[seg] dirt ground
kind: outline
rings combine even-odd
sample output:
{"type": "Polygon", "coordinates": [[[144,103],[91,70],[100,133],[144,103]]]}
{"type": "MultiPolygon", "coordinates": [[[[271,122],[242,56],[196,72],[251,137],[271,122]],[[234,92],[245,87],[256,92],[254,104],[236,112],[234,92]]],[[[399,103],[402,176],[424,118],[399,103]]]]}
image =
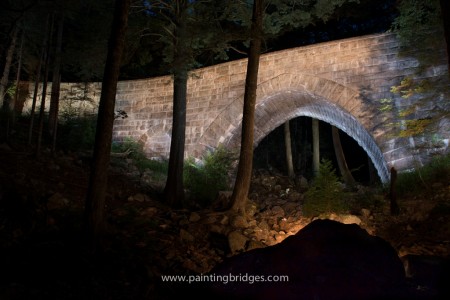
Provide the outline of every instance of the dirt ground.
{"type": "MultiPolygon", "coordinates": [[[[207,268],[219,262],[225,254],[210,248],[217,247],[215,243],[192,245],[187,245],[180,240],[180,232],[174,215],[190,214],[187,210],[174,212],[162,202],[156,190],[141,185],[139,171],[125,168],[120,164],[113,165],[110,171],[108,193],[105,210],[108,217],[109,231],[101,252],[93,255],[85,246],[82,231],[83,208],[89,174],[89,156],[77,153],[52,156],[46,150],[38,160],[30,153],[1,144],[0,152],[0,299],[154,299],[158,294],[157,277],[169,270],[174,274],[188,274],[193,272],[179,260],[202,253],[207,268]],[[135,195],[144,195],[142,201],[135,195]]],[[[450,253],[450,178],[444,178],[434,183],[422,193],[398,199],[401,213],[397,216],[390,215],[387,202],[376,208],[368,208],[364,224],[368,231],[387,240],[398,252],[400,256],[409,254],[448,258],[450,253]]],[[[252,193],[259,194],[259,202],[267,191],[257,191],[257,185],[253,185],[252,193]]],[[[382,200],[385,195],[378,195],[382,200]]]]}

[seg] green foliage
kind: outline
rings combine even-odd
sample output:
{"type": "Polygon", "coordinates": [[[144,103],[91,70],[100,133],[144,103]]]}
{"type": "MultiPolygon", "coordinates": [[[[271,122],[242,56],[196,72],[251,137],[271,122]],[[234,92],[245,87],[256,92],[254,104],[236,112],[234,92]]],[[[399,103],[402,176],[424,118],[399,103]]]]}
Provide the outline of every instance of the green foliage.
{"type": "Polygon", "coordinates": [[[379,110],[383,113],[396,113],[397,122],[385,124],[388,129],[395,129],[394,137],[413,137],[433,133],[436,123],[447,113],[445,109],[438,108],[433,110],[427,109],[421,110],[421,108],[429,106],[431,102],[436,101],[437,97],[442,97],[442,92],[446,93],[439,81],[439,79],[435,82],[431,82],[430,79],[416,79],[411,76],[407,76],[397,85],[392,86],[390,90],[393,98],[384,98],[379,100],[379,110]],[[394,103],[393,97],[397,98],[398,108],[394,103]]]}
{"type": "MultiPolygon", "coordinates": [[[[440,2],[439,0],[421,1],[423,0],[404,0],[399,2],[398,8],[399,14],[392,25],[392,29],[398,36],[400,40],[400,55],[409,57],[414,56],[420,63],[415,74],[416,78],[422,78],[427,77],[422,74],[429,66],[441,64],[446,49],[440,2]]],[[[448,97],[448,84],[444,81],[447,76],[441,76],[426,80],[414,79],[413,75],[403,79],[400,84],[392,87],[391,92],[404,99],[408,99],[408,102],[401,104],[402,108],[399,110],[398,115],[400,122],[396,125],[399,130],[396,136],[403,137],[408,137],[420,135],[426,135],[432,133],[437,122],[449,112],[439,106],[432,110],[428,109],[421,111],[420,107],[426,107],[444,95],[448,97]]]]}
{"type": "Polygon", "coordinates": [[[7,89],[6,91],[6,95],[10,97],[11,98],[13,98],[15,95],[17,89],[15,83],[14,85],[10,85],[7,89]]]}
{"type": "Polygon", "coordinates": [[[322,159],[317,177],[313,181],[312,185],[305,194],[305,201],[303,207],[303,214],[308,217],[317,216],[324,213],[341,213],[346,211],[349,209],[349,205],[346,200],[346,194],[343,190],[341,183],[339,181],[331,161],[326,159],[322,159]]]}
{"type": "Polygon", "coordinates": [[[85,118],[85,117],[90,118],[90,116],[87,116],[86,111],[88,110],[85,108],[89,106],[98,110],[98,105],[94,99],[87,97],[83,96],[82,98],[66,101],[61,101],[64,103],[60,103],[59,112],[59,120],[61,123],[72,122],[75,120],[85,118]],[[83,104],[76,103],[80,101],[83,104]]]}
{"type": "Polygon", "coordinates": [[[415,49],[420,53],[418,59],[426,65],[440,58],[435,49],[439,49],[438,45],[444,41],[443,36],[443,28],[439,0],[431,0],[427,1],[419,0],[402,0],[398,5],[399,14],[392,25],[393,31],[397,33],[400,38],[402,48],[406,55],[411,49],[415,49]]]}
{"type": "Polygon", "coordinates": [[[384,98],[379,100],[381,105],[379,109],[382,112],[388,112],[392,111],[393,107],[392,101],[394,101],[390,98],[384,98]]]}
{"type": "Polygon", "coordinates": [[[270,37],[274,37],[282,33],[296,28],[300,28],[321,22],[325,23],[334,16],[333,15],[337,9],[347,3],[359,3],[359,0],[328,0],[306,1],[274,0],[269,3],[266,10],[264,18],[264,33],[270,37]]]}
{"type": "Polygon", "coordinates": [[[149,159],[146,155],[142,145],[131,138],[125,138],[125,140],[120,142],[113,142],[111,151],[114,153],[128,153],[127,158],[131,158],[135,166],[142,172],[147,169],[152,171],[158,174],[162,174],[167,175],[168,165],[167,161],[161,161],[149,159]]]}
{"type": "Polygon", "coordinates": [[[95,139],[96,121],[97,120],[96,116],[90,116],[88,117],[82,117],[66,118],[64,123],[60,124],[58,128],[59,140],[60,147],[65,150],[75,151],[86,150],[92,150],[94,143],[95,139]]]}
{"type": "Polygon", "coordinates": [[[196,163],[194,159],[190,158],[186,162],[184,170],[184,177],[185,187],[190,191],[191,199],[202,206],[206,206],[215,200],[219,191],[229,189],[229,173],[236,158],[236,154],[222,147],[218,147],[215,151],[207,153],[203,158],[202,163],[196,163]]]}
{"type": "Polygon", "coordinates": [[[417,168],[410,172],[403,172],[398,174],[396,185],[397,194],[400,196],[411,195],[416,195],[424,190],[428,193],[432,188],[433,183],[440,182],[447,185],[450,180],[450,154],[443,156],[437,156],[431,160],[429,164],[417,168]]]}
{"type": "Polygon", "coordinates": [[[422,80],[418,82],[417,82],[411,77],[406,77],[401,81],[400,85],[391,87],[391,92],[395,94],[400,94],[402,98],[406,98],[405,99],[409,98],[415,94],[419,93],[423,93],[430,89],[431,88],[430,83],[426,80],[422,80]]]}
{"type": "Polygon", "coordinates": [[[111,152],[116,153],[122,153],[126,152],[129,153],[128,157],[133,159],[136,160],[142,160],[146,159],[146,157],[142,145],[137,142],[133,139],[129,137],[126,137],[123,141],[119,142],[114,142],[112,143],[111,152]]]}
{"type": "MultiPolygon", "coordinates": [[[[417,115],[417,108],[421,105],[426,105],[430,98],[426,96],[426,93],[432,89],[431,83],[427,80],[416,80],[410,76],[404,78],[399,85],[391,87],[391,93],[400,95],[402,99],[408,99],[415,95],[425,96],[423,99],[413,101],[413,103],[406,106],[398,111],[398,118],[401,120],[395,125],[399,128],[397,136],[402,137],[408,137],[421,135],[429,131],[434,122],[431,116],[422,117],[417,115]]],[[[381,110],[390,106],[390,110],[392,110],[390,103],[385,103],[381,110]]],[[[437,115],[437,112],[433,113],[437,115]]]]}

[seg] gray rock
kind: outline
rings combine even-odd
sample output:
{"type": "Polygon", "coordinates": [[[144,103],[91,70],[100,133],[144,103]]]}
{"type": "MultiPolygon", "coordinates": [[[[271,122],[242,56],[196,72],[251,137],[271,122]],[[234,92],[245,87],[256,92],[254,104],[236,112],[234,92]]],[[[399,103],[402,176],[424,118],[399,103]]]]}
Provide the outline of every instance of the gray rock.
{"type": "Polygon", "coordinates": [[[229,233],[228,237],[229,247],[232,254],[240,253],[241,252],[245,251],[245,249],[248,239],[243,234],[238,231],[233,231],[229,233]]]}

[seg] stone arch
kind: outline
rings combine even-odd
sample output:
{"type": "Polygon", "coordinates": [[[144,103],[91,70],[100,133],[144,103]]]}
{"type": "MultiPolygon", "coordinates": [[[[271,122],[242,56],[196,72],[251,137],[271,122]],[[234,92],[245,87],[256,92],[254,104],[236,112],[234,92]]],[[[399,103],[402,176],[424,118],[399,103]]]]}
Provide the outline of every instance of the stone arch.
{"type": "MultiPolygon", "coordinates": [[[[349,135],[364,149],[372,161],[382,182],[387,183],[390,177],[386,161],[380,149],[367,129],[369,120],[358,116],[368,116],[370,109],[362,102],[358,92],[334,81],[304,74],[290,74],[286,73],[258,83],[257,100],[255,114],[255,124],[254,143],[256,147],[263,138],[277,127],[286,121],[299,116],[306,116],[316,118],[335,126],[349,135]]],[[[215,146],[222,144],[230,148],[235,148],[240,144],[243,99],[243,95],[231,101],[205,131],[204,135],[200,139],[200,144],[215,146]]]]}
{"type": "MultiPolygon", "coordinates": [[[[319,96],[303,92],[291,92],[274,95],[256,107],[255,130],[254,141],[256,147],[262,139],[279,126],[288,120],[302,116],[311,117],[328,123],[340,129],[354,139],[365,151],[372,161],[382,182],[387,183],[390,177],[386,161],[380,149],[373,138],[354,116],[344,110],[340,107],[319,96]],[[274,105],[270,104],[275,102],[284,104],[285,109],[281,111],[274,105]]],[[[224,143],[227,147],[234,148],[240,143],[241,135],[241,126],[239,125],[224,143]]]]}

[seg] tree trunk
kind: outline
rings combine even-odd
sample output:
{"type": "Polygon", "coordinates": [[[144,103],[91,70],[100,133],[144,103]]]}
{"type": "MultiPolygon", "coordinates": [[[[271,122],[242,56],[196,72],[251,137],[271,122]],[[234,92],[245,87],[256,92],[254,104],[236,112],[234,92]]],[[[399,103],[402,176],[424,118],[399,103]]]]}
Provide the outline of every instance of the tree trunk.
{"type": "Polygon", "coordinates": [[[48,81],[49,64],[50,60],[50,54],[51,36],[53,32],[53,24],[54,20],[52,15],[52,20],[50,23],[49,29],[47,35],[48,38],[46,42],[45,48],[45,52],[44,71],[43,85],[42,89],[41,104],[39,113],[38,126],[38,134],[36,146],[36,150],[35,154],[37,158],[40,156],[42,144],[42,138],[44,126],[45,112],[47,87],[48,81]]]}
{"type": "Polygon", "coordinates": [[[446,0],[440,0],[441,12],[443,21],[443,25],[445,37],[447,48],[448,68],[448,72],[450,77],[450,1],[446,0]]]}
{"type": "Polygon", "coordinates": [[[52,138],[52,153],[54,154],[56,146],[56,135],[58,119],[59,104],[60,90],[60,70],[62,55],[62,46],[63,32],[64,18],[61,12],[60,14],[58,24],[58,28],[56,45],[54,61],[53,70],[52,89],[50,101],[49,116],[48,122],[49,126],[49,133],[52,138]]]}
{"type": "Polygon", "coordinates": [[[190,58],[188,36],[185,13],[189,6],[188,2],[180,1],[176,3],[175,22],[176,26],[174,30],[172,38],[173,46],[173,103],[172,132],[167,180],[164,190],[165,201],[173,208],[180,208],[183,206],[185,197],[183,179],[184,161],[185,139],[186,121],[187,91],[188,67],[190,58]]]}
{"type": "Polygon", "coordinates": [[[245,86],[242,126],[241,147],[237,175],[231,199],[231,209],[238,212],[245,213],[245,207],[250,186],[252,170],[254,133],[254,118],[256,99],[257,83],[259,67],[259,62],[261,50],[262,32],[262,23],[264,7],[263,6],[263,0],[254,0],[253,5],[253,12],[251,30],[251,37],[248,61],[245,86]]]}
{"type": "Polygon", "coordinates": [[[285,148],[287,163],[288,175],[290,179],[294,179],[295,176],[293,164],[292,148],[291,141],[291,136],[290,131],[289,120],[284,123],[285,148]]]}
{"type": "MultiPolygon", "coordinates": [[[[15,83],[16,87],[15,94],[13,99],[9,104],[9,110],[13,112],[14,113],[17,103],[19,95],[20,89],[19,90],[20,83],[21,71],[22,67],[23,55],[24,32],[22,30],[20,46],[18,54],[18,62],[16,76],[16,81],[15,83]]],[[[13,115],[13,123],[14,121],[14,114],[13,115]]]]}
{"type": "Polygon", "coordinates": [[[343,179],[346,184],[351,186],[355,185],[355,181],[348,167],[342,146],[339,134],[339,129],[334,126],[332,126],[332,136],[335,153],[338,165],[341,175],[343,179]]]}
{"type": "Polygon", "coordinates": [[[372,161],[370,157],[368,156],[367,155],[367,159],[369,171],[369,183],[370,185],[374,185],[376,182],[378,178],[378,175],[375,167],[374,166],[372,161]]]}
{"type": "Polygon", "coordinates": [[[0,80],[0,109],[2,109],[3,108],[6,92],[7,87],[9,79],[9,75],[16,45],[18,32],[18,27],[16,26],[14,30],[13,34],[11,38],[11,42],[9,47],[7,51],[5,64],[4,67],[2,78],[0,80]]]}
{"type": "Polygon", "coordinates": [[[9,101],[8,109],[7,122],[7,127],[6,138],[8,141],[11,130],[15,123],[15,115],[16,111],[15,108],[19,94],[20,90],[19,88],[20,84],[21,71],[22,67],[23,46],[24,38],[24,33],[22,30],[20,46],[18,54],[18,62],[16,76],[15,87],[16,85],[14,97],[9,101]]]}
{"type": "Polygon", "coordinates": [[[183,180],[184,158],[185,139],[186,119],[186,106],[187,84],[187,71],[182,71],[174,75],[173,117],[172,136],[171,141],[169,162],[168,171],[168,176],[164,191],[164,195],[167,202],[171,207],[178,208],[182,206],[184,202],[184,189],[183,180]]]}
{"type": "Polygon", "coordinates": [[[318,175],[320,166],[320,153],[319,132],[319,120],[317,119],[312,119],[312,129],[313,149],[313,173],[314,177],[318,175]]]}
{"type": "Polygon", "coordinates": [[[122,55],[123,53],[125,36],[128,20],[128,16],[131,0],[116,0],[111,34],[108,47],[108,51],[102,84],[94,149],[93,163],[92,163],[88,189],[85,206],[85,222],[84,224],[87,238],[92,251],[94,252],[98,250],[100,240],[102,235],[106,229],[106,224],[104,214],[105,201],[107,186],[108,169],[110,161],[110,155],[112,139],[112,132],[114,117],[115,99],[122,55]]]}
{"type": "Polygon", "coordinates": [[[398,215],[400,210],[397,202],[396,189],[397,172],[395,168],[393,166],[391,169],[390,194],[390,211],[391,215],[398,215]]]}
{"type": "Polygon", "coordinates": [[[45,29],[45,33],[43,41],[42,46],[41,52],[38,65],[37,67],[36,74],[32,104],[30,115],[30,120],[28,136],[28,146],[31,146],[32,142],[33,131],[34,125],[35,114],[37,98],[38,91],[39,87],[42,68],[43,62],[45,58],[45,54],[47,41],[48,37],[49,25],[50,15],[48,15],[46,20],[45,29]]]}

